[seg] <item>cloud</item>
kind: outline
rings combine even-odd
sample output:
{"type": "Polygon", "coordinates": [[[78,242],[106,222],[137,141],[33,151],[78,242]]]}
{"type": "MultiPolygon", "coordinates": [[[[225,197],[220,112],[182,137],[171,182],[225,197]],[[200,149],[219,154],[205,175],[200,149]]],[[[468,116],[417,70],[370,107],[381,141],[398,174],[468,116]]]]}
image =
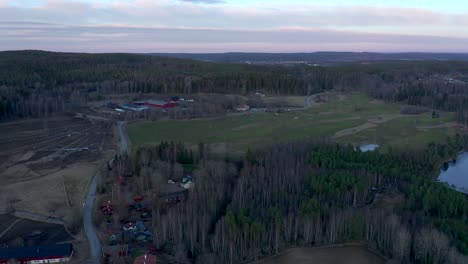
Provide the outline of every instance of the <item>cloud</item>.
{"type": "Polygon", "coordinates": [[[454,38],[427,36],[414,36],[387,34],[377,34],[318,29],[307,29],[295,30],[291,29],[271,30],[238,30],[156,27],[92,26],[74,26],[56,25],[52,30],[49,25],[39,26],[33,23],[30,28],[4,24],[0,26],[0,35],[5,36],[0,43],[0,49],[4,50],[19,49],[42,49],[58,51],[105,52],[207,52],[249,51],[266,52],[309,52],[323,50],[352,51],[375,51],[388,52],[407,51],[468,52],[467,38],[454,38]]]}
{"type": "MultiPolygon", "coordinates": [[[[237,5],[228,4],[220,5],[194,5],[193,2],[214,3],[220,3],[220,0],[187,0],[183,1],[163,0],[139,0],[115,1],[97,4],[89,2],[49,0],[34,7],[24,7],[12,6],[0,8],[0,19],[9,21],[18,20],[26,17],[30,20],[46,22],[77,24],[125,24],[146,25],[185,26],[236,28],[267,28],[300,26],[305,27],[347,27],[358,26],[364,29],[370,26],[405,27],[409,25],[415,25],[426,27],[437,25],[457,26],[454,22],[456,15],[437,12],[428,9],[367,6],[332,6],[271,4],[263,6],[237,5]]],[[[467,14],[460,14],[461,18],[467,14]]]]}
{"type": "Polygon", "coordinates": [[[198,3],[205,4],[219,4],[227,2],[224,0],[179,0],[177,1],[184,2],[198,3]]]}
{"type": "MultiPolygon", "coordinates": [[[[438,12],[429,9],[373,6],[344,5],[340,6],[303,4],[303,5],[282,4],[272,1],[268,4],[262,5],[249,4],[243,5],[217,0],[122,0],[101,2],[86,0],[63,1],[57,0],[38,1],[35,6],[5,5],[0,8],[0,49],[25,48],[65,49],[70,52],[74,49],[84,51],[146,51],[166,51],[178,48],[185,50],[203,50],[248,51],[248,47],[261,52],[262,48],[280,51],[284,50],[307,51],[335,48],[341,50],[379,50],[386,47],[390,50],[428,50],[443,51],[443,42],[447,43],[446,50],[453,49],[467,50],[460,43],[468,38],[466,14],[462,13],[457,14],[438,12]]],[[[0,0],[0,4],[7,2],[0,0]]]]}

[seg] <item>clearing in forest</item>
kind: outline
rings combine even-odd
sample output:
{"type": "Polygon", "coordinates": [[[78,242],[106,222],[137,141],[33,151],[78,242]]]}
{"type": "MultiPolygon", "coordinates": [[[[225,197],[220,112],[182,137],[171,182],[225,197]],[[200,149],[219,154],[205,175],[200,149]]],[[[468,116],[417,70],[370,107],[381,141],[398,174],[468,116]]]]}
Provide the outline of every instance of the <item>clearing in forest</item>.
{"type": "Polygon", "coordinates": [[[455,134],[458,128],[451,126],[443,126],[442,124],[455,121],[455,115],[451,113],[441,112],[439,118],[432,118],[430,112],[417,115],[400,115],[401,105],[378,102],[361,93],[355,93],[343,95],[338,93],[325,93],[320,96],[327,99],[319,104],[313,104],[311,108],[280,113],[253,113],[249,115],[233,115],[209,119],[179,120],[164,120],[153,122],[142,122],[131,125],[128,129],[129,137],[135,146],[158,144],[162,141],[171,141],[182,142],[190,144],[207,143],[225,144],[227,151],[236,152],[242,152],[249,148],[261,146],[270,143],[303,139],[324,139],[328,138],[343,143],[359,144],[374,143],[384,147],[409,148],[421,148],[431,142],[443,142],[447,136],[455,134]],[[419,129],[429,126],[433,128],[430,132],[419,129]]]}
{"type": "Polygon", "coordinates": [[[314,263],[331,264],[343,263],[354,264],[376,264],[385,263],[381,257],[369,251],[363,246],[333,246],[335,247],[313,248],[296,248],[290,249],[278,255],[253,263],[256,264],[285,264],[289,263],[302,264],[314,263]]]}

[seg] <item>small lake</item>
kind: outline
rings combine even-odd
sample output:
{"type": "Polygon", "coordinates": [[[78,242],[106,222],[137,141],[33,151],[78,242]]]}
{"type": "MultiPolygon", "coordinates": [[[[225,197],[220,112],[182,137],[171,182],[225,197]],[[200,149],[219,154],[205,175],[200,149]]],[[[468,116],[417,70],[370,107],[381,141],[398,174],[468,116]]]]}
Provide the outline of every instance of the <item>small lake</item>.
{"type": "Polygon", "coordinates": [[[438,178],[439,181],[448,183],[450,186],[454,186],[455,190],[468,194],[468,152],[458,155],[456,162],[450,162],[448,167],[442,168],[440,174],[438,178]]]}
{"type": "Polygon", "coordinates": [[[362,152],[365,152],[374,151],[381,146],[377,145],[379,144],[366,144],[368,145],[363,145],[359,147],[362,152]]]}

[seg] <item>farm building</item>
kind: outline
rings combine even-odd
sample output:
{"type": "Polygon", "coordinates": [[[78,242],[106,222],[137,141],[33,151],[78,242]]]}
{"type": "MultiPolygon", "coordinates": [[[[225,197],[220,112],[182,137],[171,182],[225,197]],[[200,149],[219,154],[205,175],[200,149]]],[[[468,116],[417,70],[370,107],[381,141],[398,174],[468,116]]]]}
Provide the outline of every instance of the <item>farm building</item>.
{"type": "Polygon", "coordinates": [[[141,111],[149,109],[149,107],[144,105],[125,104],[121,106],[121,108],[132,111],[141,111]]]}
{"type": "Polygon", "coordinates": [[[176,104],[172,102],[168,102],[163,100],[145,100],[141,101],[137,101],[131,102],[135,105],[140,105],[138,106],[145,105],[160,108],[172,108],[176,106],[176,104]]]}
{"type": "Polygon", "coordinates": [[[29,247],[19,248],[0,248],[0,264],[13,263],[10,261],[17,261],[15,263],[25,264],[40,263],[62,263],[70,261],[73,253],[73,245],[70,243],[66,243],[64,244],[60,244],[44,246],[29,247]]]}
{"type": "Polygon", "coordinates": [[[140,256],[135,259],[134,264],[156,264],[156,256],[154,255],[149,254],[145,254],[141,256],[140,256]]]}

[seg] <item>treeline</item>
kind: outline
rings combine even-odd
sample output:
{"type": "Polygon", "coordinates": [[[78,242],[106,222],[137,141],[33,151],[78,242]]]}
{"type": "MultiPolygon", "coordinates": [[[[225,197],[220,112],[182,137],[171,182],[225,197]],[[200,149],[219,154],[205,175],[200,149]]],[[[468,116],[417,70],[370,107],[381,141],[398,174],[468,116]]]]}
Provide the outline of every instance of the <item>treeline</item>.
{"type": "Polygon", "coordinates": [[[468,233],[466,227],[468,217],[468,201],[466,196],[434,181],[434,174],[440,161],[468,145],[468,137],[457,136],[444,145],[431,144],[425,153],[363,153],[350,147],[327,143],[310,143],[306,142],[279,144],[258,152],[249,151],[242,162],[228,159],[211,158],[202,144],[196,152],[185,148],[181,144],[165,143],[157,147],[138,150],[132,162],[143,182],[149,182],[147,189],[160,194],[164,182],[182,172],[187,163],[195,162],[198,169],[194,172],[195,186],[189,190],[187,201],[168,207],[161,201],[156,202],[153,210],[154,244],[165,253],[170,263],[244,263],[270,255],[292,246],[328,245],[352,241],[367,241],[369,246],[400,263],[466,263],[468,251],[468,233]]]}
{"type": "Polygon", "coordinates": [[[468,62],[433,61],[393,62],[384,62],[365,65],[355,64],[326,68],[303,65],[291,66],[262,66],[256,65],[212,63],[191,60],[131,54],[95,54],[57,53],[38,51],[0,52],[0,119],[9,119],[43,115],[57,111],[68,111],[87,101],[102,98],[105,94],[132,93],[187,94],[202,93],[244,94],[260,90],[270,94],[287,95],[306,95],[332,89],[347,91],[363,91],[374,97],[392,102],[404,103],[449,111],[456,111],[460,121],[468,121],[468,76],[468,62]],[[455,81],[447,80],[454,77],[455,81]]]}
{"type": "Polygon", "coordinates": [[[72,101],[86,100],[90,93],[104,94],[121,93],[155,93],[168,94],[219,93],[245,94],[252,91],[261,89],[276,94],[303,94],[321,91],[325,88],[330,88],[333,77],[321,68],[306,71],[296,68],[254,66],[239,64],[217,64],[188,60],[129,54],[92,54],[58,53],[35,51],[24,51],[20,52],[0,52],[0,119],[30,116],[50,110],[64,110],[56,108],[51,108],[35,102],[35,96],[44,96],[53,101],[72,101]],[[19,105],[30,105],[33,110],[23,111],[19,105]]]}

